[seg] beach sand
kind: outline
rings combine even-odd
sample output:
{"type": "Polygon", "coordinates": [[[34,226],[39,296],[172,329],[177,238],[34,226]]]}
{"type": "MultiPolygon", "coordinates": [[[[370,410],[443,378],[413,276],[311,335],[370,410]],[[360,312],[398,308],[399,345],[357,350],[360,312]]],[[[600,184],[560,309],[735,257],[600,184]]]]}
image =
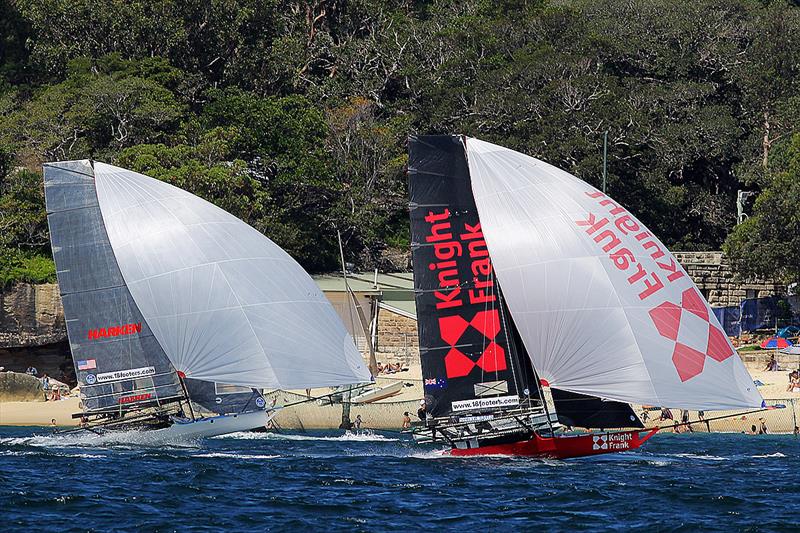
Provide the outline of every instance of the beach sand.
{"type": "Polygon", "coordinates": [[[76,426],[80,423],[78,419],[72,419],[72,414],[80,411],[78,397],[71,397],[59,401],[37,402],[0,402],[0,425],[11,426],[51,426],[51,419],[55,418],[57,426],[76,426]]]}
{"type": "MultiPolygon", "coordinates": [[[[765,364],[747,363],[747,367],[754,379],[765,384],[758,389],[765,399],[795,400],[786,402],[788,409],[751,414],[744,417],[739,416],[722,421],[712,422],[709,428],[713,431],[747,431],[761,417],[765,418],[771,431],[789,433],[800,418],[800,392],[786,392],[789,371],[768,372],[763,370],[765,364]]],[[[353,407],[353,416],[361,413],[368,427],[395,429],[400,425],[403,411],[415,412],[422,394],[421,370],[418,364],[411,365],[408,371],[379,377],[378,384],[384,386],[396,380],[413,383],[413,387],[404,387],[400,394],[372,404],[353,407]]],[[[80,422],[70,416],[79,411],[77,396],[55,402],[0,402],[0,425],[33,425],[48,426],[54,417],[58,426],[76,426],[80,422]]],[[[336,428],[341,419],[341,406],[321,407],[315,401],[293,407],[281,413],[276,419],[284,428],[336,428]]],[[[297,396],[287,394],[293,398],[279,397],[280,404],[304,399],[305,391],[296,391],[297,396]]],[[[651,412],[646,425],[650,426],[656,423],[658,412],[651,412]]],[[[311,396],[327,395],[328,389],[314,389],[311,396]]],[[[680,409],[673,409],[674,418],[680,418],[680,409]]],[[[692,411],[690,415],[691,420],[697,420],[697,413],[692,411]]],[[[706,418],[723,414],[707,412],[706,418]]],[[[640,415],[642,410],[639,406],[634,406],[635,411],[640,415]]]]}

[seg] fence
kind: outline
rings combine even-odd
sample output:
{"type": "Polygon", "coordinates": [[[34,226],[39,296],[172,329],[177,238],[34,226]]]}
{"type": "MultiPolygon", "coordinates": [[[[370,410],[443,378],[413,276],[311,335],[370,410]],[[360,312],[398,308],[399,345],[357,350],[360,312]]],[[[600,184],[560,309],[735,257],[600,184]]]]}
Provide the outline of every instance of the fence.
{"type": "MultiPolygon", "coordinates": [[[[768,406],[777,406],[782,405],[786,407],[762,411],[748,410],[720,411],[705,411],[702,415],[697,411],[690,411],[689,416],[690,423],[689,429],[695,432],[746,433],[759,432],[762,420],[766,426],[769,433],[792,434],[800,416],[800,399],[791,398],[789,399],[771,399],[766,401],[768,406]]],[[[680,422],[681,410],[671,410],[676,420],[659,421],[660,413],[659,409],[645,411],[641,408],[636,410],[646,427],[660,426],[666,429],[674,428],[675,424],[680,422]]],[[[683,427],[678,429],[683,432],[683,427]]]]}

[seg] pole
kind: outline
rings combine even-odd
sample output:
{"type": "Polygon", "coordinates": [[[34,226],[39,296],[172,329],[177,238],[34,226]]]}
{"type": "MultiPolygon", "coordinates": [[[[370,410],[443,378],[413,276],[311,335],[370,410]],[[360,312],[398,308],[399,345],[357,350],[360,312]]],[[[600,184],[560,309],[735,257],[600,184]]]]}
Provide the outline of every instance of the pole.
{"type": "MultiPolygon", "coordinates": [[[[350,404],[352,385],[349,385],[347,389],[343,394],[342,401],[342,422],[340,425],[340,429],[349,430],[352,426],[350,419],[350,404]]],[[[346,300],[349,296],[350,292],[347,278],[347,274],[346,265],[343,252],[343,248],[340,230],[337,230],[337,235],[340,253],[342,271],[344,279],[346,300]]],[[[350,312],[351,326],[354,330],[354,322],[352,314],[352,307],[348,304],[348,308],[350,312]]]]}
{"type": "Polygon", "coordinates": [[[607,129],[604,133],[604,139],[603,162],[603,171],[602,192],[606,194],[607,174],[607,146],[608,132],[607,129]]]}

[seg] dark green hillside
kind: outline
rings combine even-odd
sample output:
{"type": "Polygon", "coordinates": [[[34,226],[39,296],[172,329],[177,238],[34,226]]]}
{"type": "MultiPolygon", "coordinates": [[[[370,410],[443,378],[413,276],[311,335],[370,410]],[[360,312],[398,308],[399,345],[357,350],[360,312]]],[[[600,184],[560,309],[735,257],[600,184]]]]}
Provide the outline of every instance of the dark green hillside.
{"type": "Polygon", "coordinates": [[[408,133],[465,133],[537,156],[598,186],[601,180],[603,133],[609,132],[609,194],[631,209],[674,250],[726,249],[742,271],[798,280],[800,265],[779,251],[798,247],[799,158],[800,106],[800,9],[793,2],[768,0],[417,1],[162,0],[157,2],[114,0],[0,0],[0,284],[19,279],[39,281],[53,279],[40,180],[41,162],[90,157],[131,168],[171,182],[220,205],[268,235],[313,272],[337,268],[336,230],[342,231],[348,258],[364,268],[378,266],[385,248],[408,246],[404,166],[408,133]],[[736,194],[741,188],[762,193],[751,220],[736,229],[736,194]]]}

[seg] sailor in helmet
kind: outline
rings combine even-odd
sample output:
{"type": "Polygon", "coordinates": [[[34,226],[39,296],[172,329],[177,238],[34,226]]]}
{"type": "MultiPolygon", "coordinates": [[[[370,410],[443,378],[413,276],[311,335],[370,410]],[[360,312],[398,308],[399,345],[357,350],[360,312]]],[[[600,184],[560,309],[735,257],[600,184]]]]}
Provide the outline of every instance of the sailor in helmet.
{"type": "Polygon", "coordinates": [[[417,412],[418,417],[421,421],[426,419],[426,403],[424,399],[421,399],[419,403],[420,406],[417,412]]]}

